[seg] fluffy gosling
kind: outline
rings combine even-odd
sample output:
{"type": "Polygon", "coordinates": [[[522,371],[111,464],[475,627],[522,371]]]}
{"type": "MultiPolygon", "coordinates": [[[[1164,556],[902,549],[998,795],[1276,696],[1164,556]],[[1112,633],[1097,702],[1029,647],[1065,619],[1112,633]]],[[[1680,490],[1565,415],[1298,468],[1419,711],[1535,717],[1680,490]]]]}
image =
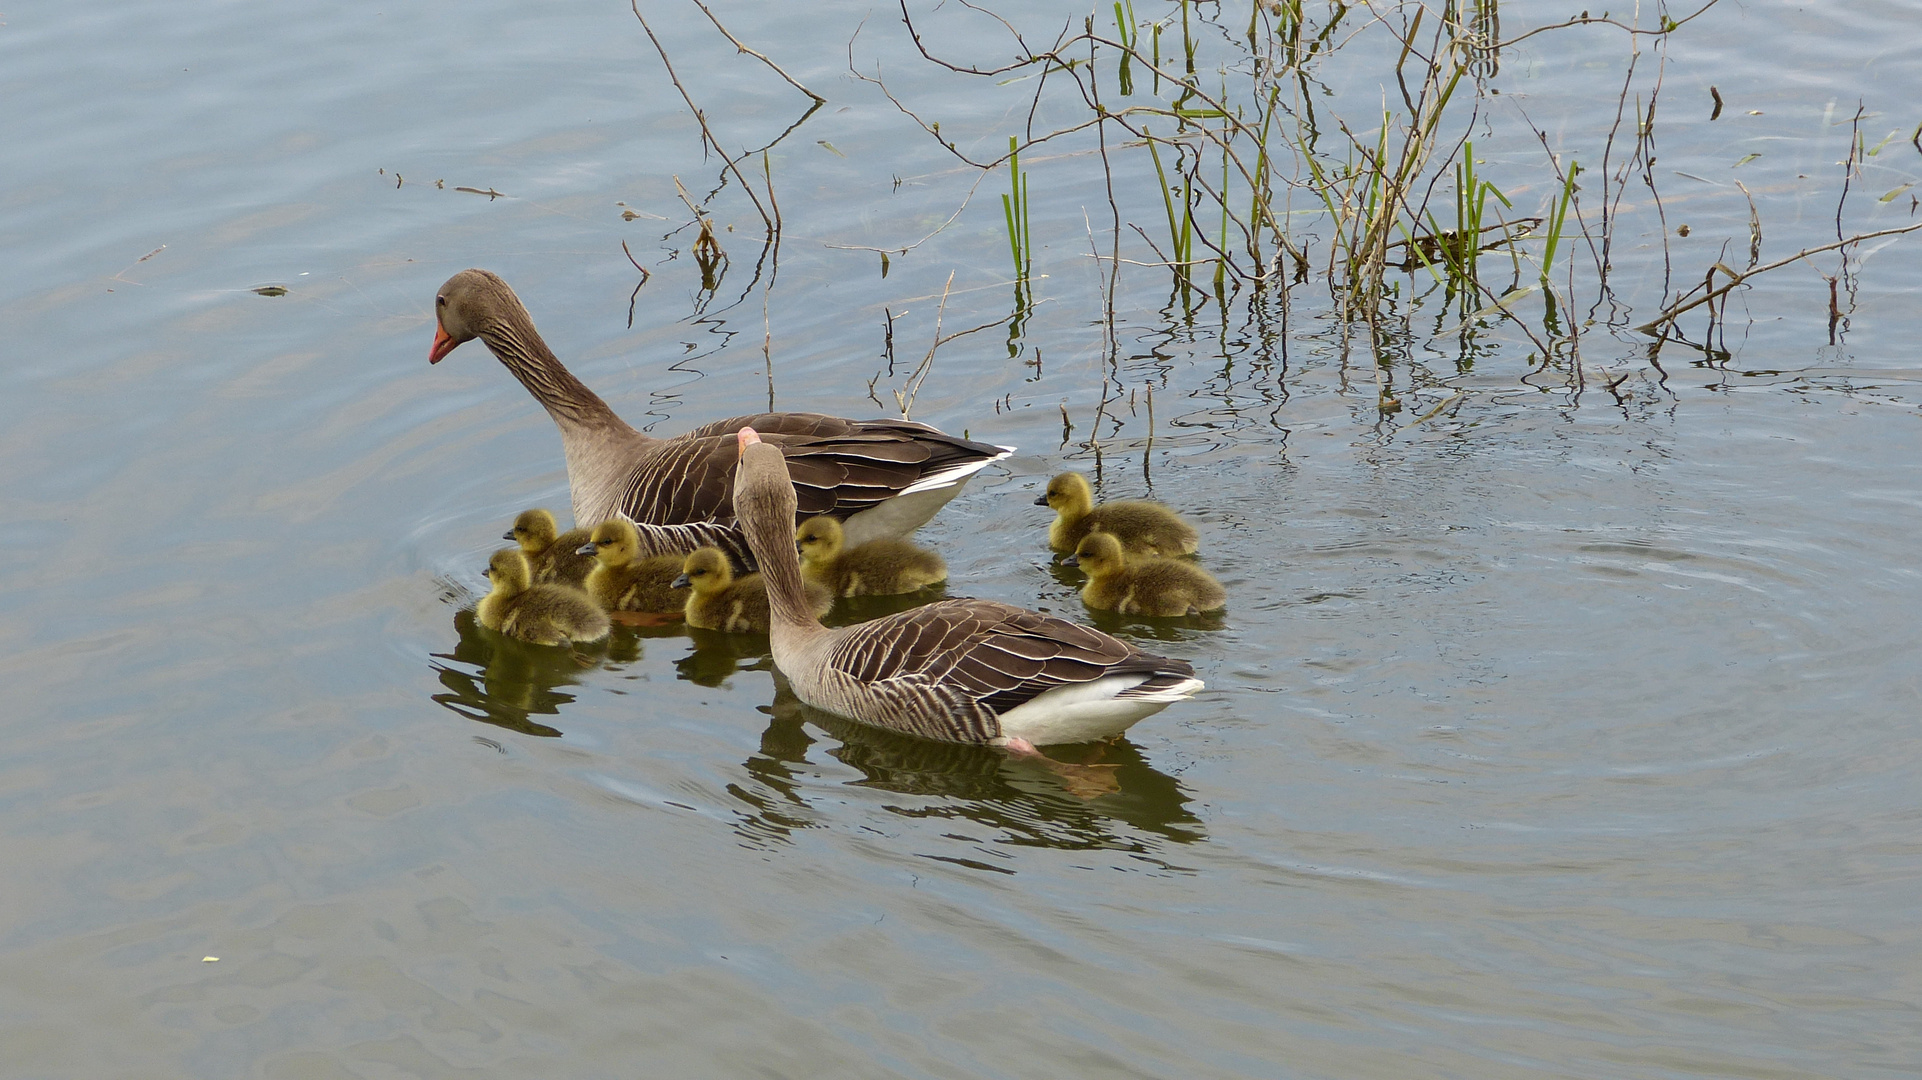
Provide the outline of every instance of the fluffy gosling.
{"type": "MultiPolygon", "coordinates": [[[[738,633],[768,634],[770,623],[769,604],[764,580],[758,572],[736,578],[726,556],[718,548],[706,547],[694,551],[686,557],[681,575],[674,582],[675,586],[691,588],[684,611],[685,622],[692,627],[738,633]]],[[[808,582],[807,595],[815,616],[823,615],[832,607],[833,597],[825,589],[808,582]]]]}
{"type": "Polygon", "coordinates": [[[487,575],[492,589],[480,602],[475,613],[483,626],[530,643],[552,645],[603,639],[610,631],[609,619],[582,591],[567,585],[532,582],[528,561],[520,549],[508,548],[496,552],[491,558],[487,575]]]}
{"type": "Polygon", "coordinates": [[[883,538],[846,548],[842,523],[830,516],[819,516],[802,523],[795,537],[805,579],[828,590],[835,597],[906,594],[947,579],[947,569],[940,555],[901,539],[883,538]]]}
{"type": "Polygon", "coordinates": [[[521,513],[503,539],[516,542],[528,560],[535,583],[560,583],[580,587],[595,564],[594,557],[579,555],[579,549],[591,539],[587,529],[572,529],[562,534],[553,515],[545,509],[533,508],[521,513]]]}
{"type": "Polygon", "coordinates": [[[675,587],[674,582],[683,570],[683,557],[678,555],[662,555],[638,558],[639,536],[635,526],[624,518],[613,518],[595,527],[588,542],[578,547],[579,554],[593,557],[594,565],[584,581],[585,592],[605,611],[658,612],[681,612],[685,606],[690,590],[675,587]]]}
{"type": "Polygon", "coordinates": [[[1089,579],[1081,594],[1088,607],[1132,615],[1179,616],[1218,610],[1225,606],[1226,590],[1212,575],[1189,562],[1156,556],[1131,556],[1125,553],[1121,542],[1111,533],[1093,532],[1081,539],[1068,563],[1082,567],[1089,579]]]}
{"type": "Polygon", "coordinates": [[[1129,553],[1169,556],[1191,554],[1197,550],[1198,535],[1195,529],[1169,508],[1159,503],[1139,500],[1117,500],[1094,506],[1092,490],[1084,476],[1068,471],[1051,478],[1045,493],[1034,502],[1055,509],[1057,516],[1049,530],[1049,545],[1056,551],[1073,552],[1084,537],[1097,530],[1115,536],[1129,553]]]}

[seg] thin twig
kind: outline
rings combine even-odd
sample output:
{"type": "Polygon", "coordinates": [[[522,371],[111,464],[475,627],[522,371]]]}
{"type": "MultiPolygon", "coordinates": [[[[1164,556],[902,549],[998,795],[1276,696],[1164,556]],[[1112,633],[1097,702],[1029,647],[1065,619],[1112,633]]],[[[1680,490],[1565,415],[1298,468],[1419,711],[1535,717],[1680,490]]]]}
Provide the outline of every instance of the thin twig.
{"type": "Polygon", "coordinates": [[[1671,323],[1680,315],[1696,307],[1714,300],[1754,277],[1788,265],[1813,255],[1885,236],[1898,235],[1922,230],[1922,221],[1910,225],[1851,236],[1845,239],[1806,249],[1779,260],[1739,273],[1725,266],[1718,264],[1723,273],[1730,278],[1728,283],[1685,303],[1679,303],[1665,310],[1654,319],[1636,328],[1639,333],[1652,334],[1664,324],[1671,323]]]}
{"type": "Polygon", "coordinates": [[[741,52],[755,57],[760,60],[790,85],[819,104],[825,104],[827,99],[807,88],[785,72],[781,67],[765,55],[745,45],[723,26],[710,9],[700,0],[692,0],[696,7],[700,9],[723,35],[741,52]]]}

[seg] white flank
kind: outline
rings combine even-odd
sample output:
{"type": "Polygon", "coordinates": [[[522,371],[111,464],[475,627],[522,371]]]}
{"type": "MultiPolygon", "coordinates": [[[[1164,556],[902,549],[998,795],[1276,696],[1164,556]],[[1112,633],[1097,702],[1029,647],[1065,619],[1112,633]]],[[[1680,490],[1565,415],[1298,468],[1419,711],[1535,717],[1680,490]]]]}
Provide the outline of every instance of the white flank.
{"type": "Polygon", "coordinates": [[[1003,448],[1003,452],[993,458],[962,463],[923,477],[897,495],[869,509],[853,515],[843,522],[846,546],[851,547],[880,538],[906,537],[928,521],[959,493],[967,479],[991,462],[1007,456],[1013,452],[1011,448],[1003,448]]]}
{"type": "Polygon", "coordinates": [[[956,464],[925,476],[901,491],[900,496],[961,485],[969,477],[990,463],[1007,457],[1014,452],[1014,447],[1000,447],[1002,452],[990,458],[956,464]]]}
{"type": "Polygon", "coordinates": [[[1200,680],[1188,679],[1164,689],[1132,696],[1127,693],[1147,680],[1139,674],[1109,676],[1089,682],[1056,687],[999,716],[1003,737],[1024,739],[1036,745],[1088,742],[1111,737],[1176,701],[1187,699],[1204,686],[1200,680]]]}

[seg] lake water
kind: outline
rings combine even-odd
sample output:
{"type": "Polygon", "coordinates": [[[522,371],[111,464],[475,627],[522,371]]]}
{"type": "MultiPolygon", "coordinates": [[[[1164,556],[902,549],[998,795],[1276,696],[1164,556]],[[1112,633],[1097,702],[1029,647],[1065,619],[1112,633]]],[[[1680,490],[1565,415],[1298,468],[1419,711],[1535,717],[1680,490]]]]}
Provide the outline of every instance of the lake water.
{"type": "MultiPolygon", "coordinates": [[[[734,184],[711,207],[731,265],[705,292],[675,177],[700,201],[721,172],[633,13],[624,5],[124,3],[17,5],[0,17],[4,367],[0,367],[0,1077],[1899,1077],[1922,1072],[1922,576],[1921,235],[1861,245],[1829,306],[1833,251],[1735,293],[1714,352],[1667,347],[1656,369],[1602,309],[1574,369],[1539,370],[1520,334],[1489,328],[1469,365],[1435,298],[1414,305],[1388,380],[1405,408],[1384,418],[1365,346],[1343,360],[1324,285],[1172,313],[1165,271],[1127,267],[1116,295],[1119,362],[1107,364],[1091,235],[1108,244],[1102,173],[1079,144],[1030,153],[1037,307],[1012,340],[1005,324],[942,346],[913,401],[914,418],[1018,448],[920,533],[953,568],[949,589],[1086,617],[1031,498],[1053,471],[1098,468],[1105,497],[1158,496],[1191,512],[1232,601],[1216,623],[1096,622],[1195,665],[1209,689],[1104,747],[1064,751],[1079,772],[875,734],[800,706],[753,647],[672,627],[626,632],[582,655],[503,644],[471,623],[485,557],[520,508],[567,505],[560,445],[549,421],[478,343],[429,368],[434,289],[467,265],[503,273],[572,370],[657,435],[762,407],[889,415],[935,333],[1008,318],[1011,288],[997,172],[950,227],[883,269],[870,247],[900,249],[942,225],[975,180],[847,64],[882,73],[897,96],[989,156],[1025,123],[1021,88],[937,73],[916,57],[895,9],[839,3],[716,8],[731,30],[829,100],[767,155],[785,225],[777,272],[754,279],[761,224],[734,184]]],[[[1677,284],[1746,255],[1749,188],[1771,260],[1831,240],[1857,104],[1864,149],[1843,222],[1854,233],[1922,221],[1901,185],[1922,179],[1922,3],[1751,3],[1714,7],[1668,44],[1655,143],[1665,219],[1630,185],[1611,272],[1618,299],[1646,319],[1660,304],[1664,230],[1677,284]]],[[[1562,154],[1599,164],[1632,47],[1621,31],[1595,26],[1535,37],[1504,52],[1476,148],[1521,214],[1553,197],[1519,105],[1562,154]]],[[[760,147],[808,104],[686,5],[642,8],[725,147],[760,147]]],[[[1380,117],[1383,70],[1361,43],[1328,99],[1380,117]]],[[[938,12],[946,54],[1006,61],[1001,30],[938,12]]],[[[1503,33],[1568,18],[1574,5],[1507,4],[1503,33]]],[[[1121,197],[1159,207],[1136,147],[1121,197]]],[[[1084,10],[1019,11],[1041,40],[1084,10]]]]}

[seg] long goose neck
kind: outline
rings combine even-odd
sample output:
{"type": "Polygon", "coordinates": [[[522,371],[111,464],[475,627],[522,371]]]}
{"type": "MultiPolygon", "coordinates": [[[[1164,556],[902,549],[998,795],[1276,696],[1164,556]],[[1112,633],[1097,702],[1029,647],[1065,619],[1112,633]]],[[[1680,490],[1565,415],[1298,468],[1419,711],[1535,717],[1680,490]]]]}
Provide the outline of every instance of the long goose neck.
{"type": "Polygon", "coordinates": [[[489,321],[478,334],[502,363],[546,409],[565,434],[573,430],[611,429],[629,435],[638,435],[602,399],[564,367],[537,332],[523,308],[489,321]]]}
{"type": "Polygon", "coordinates": [[[806,600],[804,581],[796,548],[791,488],[787,506],[764,514],[743,515],[740,524],[766,584],[774,630],[800,636],[825,632],[806,600]]]}

